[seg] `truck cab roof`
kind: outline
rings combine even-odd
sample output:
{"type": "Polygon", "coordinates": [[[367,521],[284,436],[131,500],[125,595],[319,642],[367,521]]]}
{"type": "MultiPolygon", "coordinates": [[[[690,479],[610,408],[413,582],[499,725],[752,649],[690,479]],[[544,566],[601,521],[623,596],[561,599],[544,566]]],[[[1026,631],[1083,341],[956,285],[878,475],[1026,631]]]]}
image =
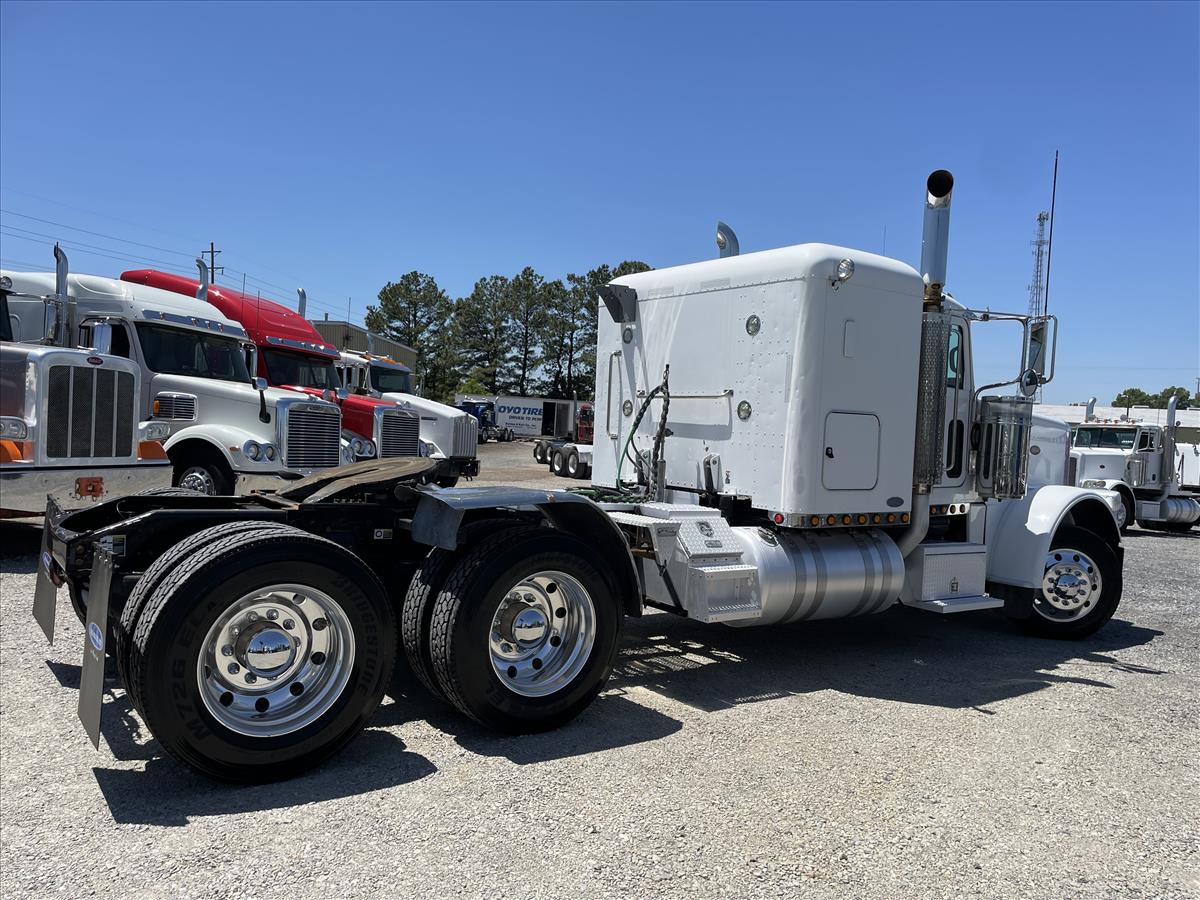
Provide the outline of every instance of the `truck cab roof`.
{"type": "MultiPolygon", "coordinates": [[[[86,315],[123,315],[135,321],[164,321],[176,326],[226,334],[241,339],[247,338],[246,330],[215,306],[174,292],[100,276],[71,273],[67,279],[69,297],[86,306],[86,315]]],[[[35,296],[49,296],[55,293],[56,277],[54,272],[16,272],[4,270],[0,273],[9,279],[13,293],[35,296]]]]}
{"type": "Polygon", "coordinates": [[[404,372],[412,372],[409,367],[389,357],[343,351],[339,354],[342,362],[355,365],[378,365],[404,372]]]}
{"type": "MultiPolygon", "coordinates": [[[[228,287],[211,285],[208,289],[208,302],[230,318],[242,323],[250,339],[260,347],[286,348],[297,352],[333,360],[338,358],[339,350],[326,343],[319,333],[298,313],[277,302],[256,297],[228,287]]],[[[200,285],[196,279],[151,269],[123,271],[121,281],[151,286],[194,298],[200,285]]]]}

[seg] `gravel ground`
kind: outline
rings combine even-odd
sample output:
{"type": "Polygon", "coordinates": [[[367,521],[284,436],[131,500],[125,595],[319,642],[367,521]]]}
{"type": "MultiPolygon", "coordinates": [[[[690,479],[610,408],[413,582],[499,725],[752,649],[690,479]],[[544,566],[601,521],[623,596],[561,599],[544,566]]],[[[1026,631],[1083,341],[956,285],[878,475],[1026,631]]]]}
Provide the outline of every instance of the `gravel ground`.
{"type": "MultiPolygon", "coordinates": [[[[605,695],[575,723],[550,735],[498,738],[418,694],[385,703],[368,731],[323,768],[291,782],[252,788],[226,787],[196,777],[163,757],[111,683],[100,753],[93,752],[75,716],[82,631],[61,607],[57,645],[48,649],[30,615],[38,530],[25,525],[0,525],[0,896],[60,897],[127,895],[162,897],[420,896],[557,897],[997,896],[1020,897],[1200,896],[1200,611],[1197,603],[1200,538],[1135,531],[1126,539],[1125,598],[1115,620],[1088,641],[1061,643],[1026,638],[993,612],[946,617],[898,609],[868,619],[738,631],[655,615],[629,622],[617,673],[605,695]]],[[[484,446],[484,482],[565,486],[533,466],[529,444],[484,446]]]]}

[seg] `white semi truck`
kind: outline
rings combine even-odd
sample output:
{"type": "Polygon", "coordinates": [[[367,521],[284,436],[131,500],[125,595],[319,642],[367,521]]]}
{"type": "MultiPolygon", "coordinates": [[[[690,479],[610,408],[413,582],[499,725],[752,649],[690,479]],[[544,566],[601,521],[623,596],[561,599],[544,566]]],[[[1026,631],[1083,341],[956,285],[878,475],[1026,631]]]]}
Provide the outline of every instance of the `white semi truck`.
{"type": "Polygon", "coordinates": [[[242,327],[205,301],[168,291],[97,276],[69,273],[65,254],[56,246],[56,272],[0,272],[7,284],[9,312],[18,341],[33,341],[50,332],[54,344],[63,347],[87,347],[128,360],[138,368],[141,386],[139,417],[164,425],[169,434],[164,444],[177,486],[211,495],[277,488],[317,471],[354,461],[341,441],[341,413],[336,403],[293,391],[268,388],[264,379],[252,379],[246,360],[255,352],[242,327]]]}
{"type": "Polygon", "coordinates": [[[49,495],[64,507],[86,505],[132,493],[170,487],[172,469],[160,442],[168,434],[165,424],[139,421],[141,384],[140,373],[131,361],[86,350],[16,342],[7,305],[12,281],[0,275],[0,519],[43,515],[49,495]]]}
{"type": "MultiPolygon", "coordinates": [[[[50,508],[35,603],[35,618],[52,635],[56,581],[89,582],[88,633],[79,707],[90,735],[98,741],[104,654],[110,649],[132,701],[167,753],[212,777],[243,781],[275,780],[304,770],[342,748],[368,721],[387,687],[400,643],[417,678],[435,695],[490,728],[524,733],[556,727],[583,711],[603,688],[614,666],[623,619],[652,608],[709,623],[768,625],[874,613],[902,604],[918,615],[998,608],[1036,634],[1065,639],[1089,635],[1112,617],[1122,594],[1122,551],[1110,492],[1030,481],[1032,394],[1053,376],[1053,320],[970,310],[943,292],[952,176],[940,170],[928,178],[922,270],[869,252],[810,243],[621,277],[602,289],[593,486],[569,492],[496,487],[441,490],[420,484],[429,460],[371,461],[309,478],[273,496],[230,499],[138,498],[97,508],[86,519],[50,508]],[[972,330],[993,321],[1019,324],[1025,338],[1015,397],[973,379],[972,330]],[[115,646],[104,643],[104,624],[113,626],[115,646]],[[107,549],[120,536],[121,556],[107,549]]],[[[1061,438],[1037,452],[1061,454],[1047,472],[1064,471],[1068,443],[1061,438]]]]}
{"type": "Polygon", "coordinates": [[[433,481],[444,487],[454,487],[461,476],[472,477],[479,474],[479,461],[477,456],[478,422],[474,416],[444,404],[418,396],[415,392],[411,369],[387,357],[343,351],[338,365],[345,387],[353,393],[375,397],[394,402],[418,415],[421,454],[438,462],[433,481]]]}
{"type": "Polygon", "coordinates": [[[1122,530],[1126,530],[1136,521],[1140,527],[1173,531],[1188,531],[1200,522],[1200,489],[1195,472],[1195,447],[1177,444],[1177,397],[1168,401],[1165,425],[1128,421],[1101,421],[1093,416],[1095,397],[1088,401],[1085,419],[1075,430],[1071,454],[1075,483],[1086,488],[1100,488],[1116,491],[1123,501],[1117,517],[1122,530]]]}

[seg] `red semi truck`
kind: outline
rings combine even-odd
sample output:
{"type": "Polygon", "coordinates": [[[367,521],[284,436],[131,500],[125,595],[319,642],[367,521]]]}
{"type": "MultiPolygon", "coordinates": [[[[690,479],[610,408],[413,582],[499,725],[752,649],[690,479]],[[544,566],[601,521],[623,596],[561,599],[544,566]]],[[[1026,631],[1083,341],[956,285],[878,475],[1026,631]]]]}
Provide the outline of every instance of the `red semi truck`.
{"type": "Polygon", "coordinates": [[[227,316],[241,324],[257,348],[257,374],[266,379],[271,386],[292,389],[339,402],[342,410],[343,436],[350,443],[358,459],[419,456],[419,419],[416,413],[395,402],[345,393],[337,367],[340,351],[325,342],[303,315],[271,300],[266,300],[229,288],[206,284],[188,277],[150,269],[124,271],[121,280],[200,297],[202,286],[207,300],[227,316]]]}

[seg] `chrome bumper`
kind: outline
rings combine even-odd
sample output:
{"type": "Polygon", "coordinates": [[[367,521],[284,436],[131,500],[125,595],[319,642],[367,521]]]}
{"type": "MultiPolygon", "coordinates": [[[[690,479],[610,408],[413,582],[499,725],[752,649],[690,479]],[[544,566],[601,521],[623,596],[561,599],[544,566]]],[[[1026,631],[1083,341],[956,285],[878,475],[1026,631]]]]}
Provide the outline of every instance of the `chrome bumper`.
{"type": "Polygon", "coordinates": [[[72,509],[154,488],[170,487],[172,482],[172,467],[167,460],[121,466],[84,468],[72,467],[35,467],[22,464],[7,464],[0,469],[0,511],[42,516],[46,509],[48,496],[52,496],[63,509],[72,509]]]}

